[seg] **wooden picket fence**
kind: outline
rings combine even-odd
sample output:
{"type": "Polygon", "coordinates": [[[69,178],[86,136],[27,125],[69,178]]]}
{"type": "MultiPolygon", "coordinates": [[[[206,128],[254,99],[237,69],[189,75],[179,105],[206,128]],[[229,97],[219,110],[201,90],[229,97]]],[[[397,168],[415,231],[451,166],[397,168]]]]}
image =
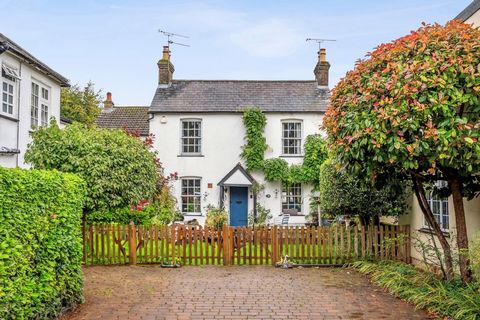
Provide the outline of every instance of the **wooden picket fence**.
{"type": "Polygon", "coordinates": [[[169,262],[179,262],[184,265],[274,265],[287,255],[291,261],[301,264],[339,265],[366,258],[399,260],[410,263],[410,226],[396,226],[390,225],[372,226],[368,228],[339,226],[327,227],[284,227],[280,226],[238,227],[224,226],[220,231],[208,227],[179,225],[167,226],[137,226],[132,223],[128,225],[107,224],[82,227],[84,263],[88,265],[153,264],[169,262]]]}

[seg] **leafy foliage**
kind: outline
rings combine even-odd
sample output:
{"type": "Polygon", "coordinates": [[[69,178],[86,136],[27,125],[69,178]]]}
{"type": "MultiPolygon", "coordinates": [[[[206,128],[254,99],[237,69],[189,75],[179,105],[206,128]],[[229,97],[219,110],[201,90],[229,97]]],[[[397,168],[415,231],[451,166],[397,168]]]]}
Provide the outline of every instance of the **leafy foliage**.
{"type": "MultiPolygon", "coordinates": [[[[137,225],[149,224],[152,217],[150,211],[146,209],[144,210],[135,210],[129,206],[122,208],[114,208],[105,210],[95,211],[88,214],[86,218],[86,222],[90,225],[93,224],[116,223],[127,225],[132,221],[137,225]]],[[[151,206],[147,206],[147,208],[151,206]]]]}
{"type": "Polygon", "coordinates": [[[83,286],[81,267],[82,256],[80,226],[83,201],[86,193],[85,184],[79,177],[71,174],[34,170],[8,169],[0,168],[0,249],[0,313],[2,319],[54,319],[62,312],[75,306],[83,300],[82,292],[83,286]]]}
{"type": "Polygon", "coordinates": [[[40,128],[33,133],[33,141],[29,146],[25,158],[29,162],[37,169],[54,169],[64,172],[76,173],[86,181],[88,188],[88,196],[85,203],[85,209],[89,212],[109,209],[124,208],[132,204],[138,203],[142,200],[151,198],[156,190],[158,178],[155,154],[151,152],[140,140],[120,130],[113,130],[93,128],[88,129],[83,125],[78,123],[68,126],[62,130],[53,122],[49,128],[44,127],[40,128]]]}
{"type": "Polygon", "coordinates": [[[273,158],[271,159],[266,159],[264,162],[264,173],[266,181],[283,181],[287,179],[289,175],[289,166],[286,160],[279,158],[273,158]]]}
{"type": "Polygon", "coordinates": [[[300,180],[312,182],[316,187],[319,182],[319,176],[320,168],[322,164],[328,157],[327,146],[326,140],[322,136],[318,134],[308,135],[305,140],[304,147],[303,172],[302,171],[303,176],[300,180]]]}
{"type": "Polygon", "coordinates": [[[263,164],[264,154],[268,147],[263,133],[266,125],[266,117],[262,110],[258,108],[253,107],[245,110],[243,114],[243,120],[246,130],[246,136],[245,138],[246,142],[242,149],[241,157],[245,160],[247,168],[250,171],[263,169],[263,164]]]}
{"type": "Polygon", "coordinates": [[[93,82],[88,82],[83,90],[77,85],[67,88],[62,88],[61,95],[61,116],[76,122],[80,122],[89,126],[93,125],[97,117],[101,113],[100,105],[102,101],[101,91],[95,91],[93,82]]]}
{"type": "Polygon", "coordinates": [[[381,45],[342,79],[333,91],[330,105],[323,123],[328,131],[330,146],[337,151],[344,163],[349,163],[357,171],[365,171],[371,175],[384,171],[385,167],[406,172],[413,170],[435,175],[439,168],[451,168],[465,175],[480,171],[480,146],[477,142],[480,136],[480,105],[479,101],[480,83],[480,30],[452,20],[445,27],[438,25],[426,25],[409,35],[389,43],[381,45]]]}
{"type": "Polygon", "coordinates": [[[335,216],[342,215],[353,215],[362,217],[364,221],[376,216],[396,216],[405,213],[407,206],[406,207],[407,188],[405,184],[399,181],[391,180],[379,189],[370,183],[358,180],[354,175],[344,171],[334,163],[333,159],[328,159],[321,165],[319,189],[320,189],[320,204],[321,212],[335,216]]]}
{"type": "Polygon", "coordinates": [[[477,233],[473,239],[471,245],[469,255],[470,253],[471,264],[471,268],[473,273],[477,280],[478,281],[480,281],[480,232],[477,232],[477,233]]]}
{"type": "Polygon", "coordinates": [[[269,209],[267,209],[261,205],[257,203],[256,210],[256,218],[253,211],[253,210],[249,213],[248,220],[248,225],[251,226],[260,226],[268,224],[268,223],[272,218],[272,216],[269,209]]]}
{"type": "MultiPolygon", "coordinates": [[[[339,157],[344,166],[349,166],[350,170],[378,181],[392,173],[411,179],[420,207],[436,234],[446,255],[448,277],[452,277],[453,271],[449,246],[424,197],[423,183],[438,180],[447,180],[453,200],[457,233],[458,250],[468,252],[468,239],[463,202],[463,195],[470,199],[480,193],[480,144],[478,140],[480,136],[480,29],[457,21],[451,21],[444,25],[426,25],[408,35],[387,44],[380,45],[341,80],[332,92],[331,104],[323,121],[329,136],[330,147],[339,157]]],[[[463,281],[468,282],[471,277],[466,256],[460,256],[459,265],[463,281]]]]}
{"type": "Polygon", "coordinates": [[[226,211],[222,208],[217,208],[209,205],[206,218],[205,225],[213,228],[217,230],[222,229],[223,225],[227,223],[228,219],[228,215],[226,211]]]}
{"type": "Polygon", "coordinates": [[[443,317],[450,317],[454,319],[474,320],[479,318],[480,310],[480,283],[463,284],[459,281],[444,282],[436,278],[434,274],[420,271],[413,266],[397,262],[387,261],[376,262],[364,261],[353,262],[353,266],[359,271],[370,276],[373,282],[383,287],[396,296],[421,308],[437,314],[443,317]]]}

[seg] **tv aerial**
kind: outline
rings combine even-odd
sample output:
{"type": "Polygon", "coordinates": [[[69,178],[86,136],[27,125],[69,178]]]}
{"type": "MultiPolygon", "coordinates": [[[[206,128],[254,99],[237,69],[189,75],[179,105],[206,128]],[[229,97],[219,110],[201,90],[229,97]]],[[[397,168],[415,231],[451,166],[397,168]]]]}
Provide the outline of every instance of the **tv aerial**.
{"type": "Polygon", "coordinates": [[[173,41],[173,40],[170,39],[175,37],[186,38],[190,38],[187,36],[178,34],[162,30],[159,29],[158,32],[162,33],[163,35],[167,37],[167,45],[170,46],[170,44],[180,45],[181,46],[190,47],[190,45],[173,41]]]}
{"type": "Polygon", "coordinates": [[[318,43],[319,49],[319,51],[322,47],[321,46],[323,42],[334,42],[337,40],[331,39],[315,38],[306,38],[307,43],[309,41],[313,41],[318,43]]]}

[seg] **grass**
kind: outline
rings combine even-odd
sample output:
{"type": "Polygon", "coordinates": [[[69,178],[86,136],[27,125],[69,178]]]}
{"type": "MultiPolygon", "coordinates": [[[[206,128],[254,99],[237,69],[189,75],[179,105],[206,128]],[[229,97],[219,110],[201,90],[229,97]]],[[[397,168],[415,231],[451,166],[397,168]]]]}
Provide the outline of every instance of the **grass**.
{"type": "Polygon", "coordinates": [[[398,262],[386,261],[377,262],[369,261],[357,261],[352,264],[359,272],[370,276],[373,282],[383,287],[396,296],[415,305],[419,308],[424,309],[439,316],[462,320],[476,320],[480,319],[480,283],[476,282],[469,284],[462,284],[458,279],[447,283],[437,277],[432,273],[419,270],[413,266],[398,262]]]}

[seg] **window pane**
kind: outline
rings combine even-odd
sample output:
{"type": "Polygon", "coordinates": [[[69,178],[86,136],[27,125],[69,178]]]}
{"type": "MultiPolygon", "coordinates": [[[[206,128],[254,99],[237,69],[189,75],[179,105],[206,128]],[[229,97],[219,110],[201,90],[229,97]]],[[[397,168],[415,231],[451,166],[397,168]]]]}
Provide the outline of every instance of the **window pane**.
{"type": "Polygon", "coordinates": [[[200,145],[201,143],[201,121],[195,120],[182,120],[182,128],[181,133],[182,137],[181,141],[182,145],[181,149],[183,153],[200,153],[201,149],[200,145]]]}

